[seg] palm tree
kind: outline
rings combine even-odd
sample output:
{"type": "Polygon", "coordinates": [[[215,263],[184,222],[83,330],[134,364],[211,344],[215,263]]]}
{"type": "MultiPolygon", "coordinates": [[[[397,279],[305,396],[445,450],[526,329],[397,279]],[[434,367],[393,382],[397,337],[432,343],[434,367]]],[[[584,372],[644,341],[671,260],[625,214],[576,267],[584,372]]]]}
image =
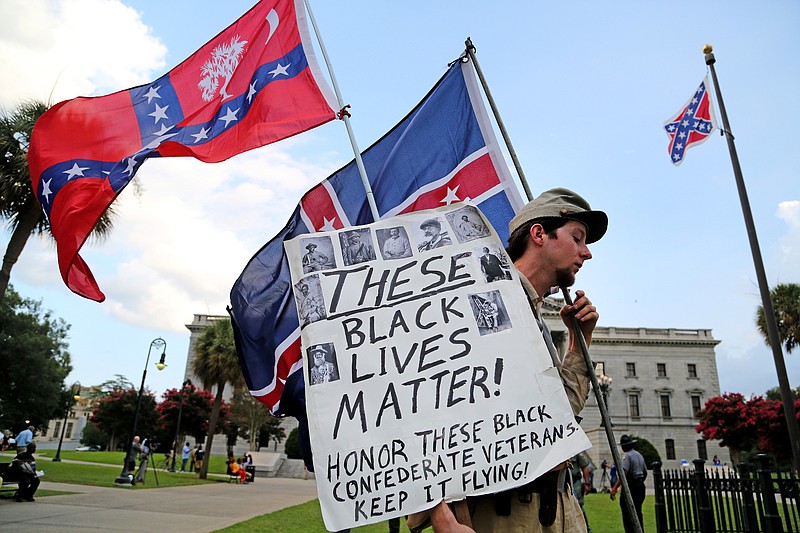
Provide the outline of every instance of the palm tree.
{"type": "MultiPolygon", "coordinates": [[[[800,342],[800,284],[779,284],[771,290],[771,299],[773,304],[780,340],[789,354],[800,342]]],[[[757,312],[757,325],[767,344],[770,343],[763,306],[759,306],[757,312]]]]}
{"type": "MultiPolygon", "coordinates": [[[[12,110],[0,110],[0,217],[12,231],[0,271],[0,301],[4,298],[10,279],[11,269],[17,261],[30,236],[34,234],[50,234],[49,222],[46,218],[32,188],[27,156],[31,135],[35,122],[49,108],[49,104],[36,100],[30,100],[22,103],[12,110]]],[[[112,226],[113,211],[110,207],[101,217],[93,231],[93,237],[103,237],[110,233],[112,226]]]]}
{"type": "Polygon", "coordinates": [[[216,393],[210,416],[205,448],[206,458],[203,463],[200,473],[201,480],[207,478],[208,466],[210,458],[210,453],[222,403],[224,388],[229,382],[236,390],[245,386],[244,378],[240,367],[235,347],[232,327],[230,319],[221,319],[214,322],[206,329],[198,340],[192,365],[193,373],[202,381],[204,389],[210,389],[212,385],[216,385],[216,393]]]}

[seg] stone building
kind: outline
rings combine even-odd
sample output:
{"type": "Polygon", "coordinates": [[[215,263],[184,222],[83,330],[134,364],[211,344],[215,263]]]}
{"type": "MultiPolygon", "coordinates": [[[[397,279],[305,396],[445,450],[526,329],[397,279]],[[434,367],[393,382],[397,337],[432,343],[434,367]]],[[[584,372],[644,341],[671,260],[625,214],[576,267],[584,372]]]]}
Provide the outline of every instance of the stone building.
{"type": "MultiPolygon", "coordinates": [[[[706,441],[694,429],[698,423],[696,414],[710,397],[721,395],[715,356],[715,347],[720,341],[714,339],[710,329],[642,328],[603,327],[599,325],[594,332],[589,352],[596,363],[596,374],[613,378],[606,392],[607,405],[617,442],[622,434],[637,435],[651,442],[661,457],[664,468],[676,468],[697,458],[711,460],[715,454],[724,462],[730,462],[729,454],[715,441],[706,441]]],[[[581,415],[581,425],[592,443],[592,448],[587,452],[597,467],[604,461],[613,462],[594,392],[590,391],[589,399],[581,415]]],[[[566,329],[558,313],[563,301],[552,298],[545,304],[543,316],[553,331],[554,340],[562,354],[566,351],[566,329]]]]}
{"type": "Polygon", "coordinates": [[[75,450],[80,444],[81,435],[91,414],[94,400],[92,392],[96,392],[97,387],[80,387],[79,398],[75,400],[66,419],[66,426],[64,417],[50,420],[41,432],[34,437],[38,447],[42,449],[55,449],[60,439],[63,427],[64,436],[62,444],[62,450],[75,450]]]}

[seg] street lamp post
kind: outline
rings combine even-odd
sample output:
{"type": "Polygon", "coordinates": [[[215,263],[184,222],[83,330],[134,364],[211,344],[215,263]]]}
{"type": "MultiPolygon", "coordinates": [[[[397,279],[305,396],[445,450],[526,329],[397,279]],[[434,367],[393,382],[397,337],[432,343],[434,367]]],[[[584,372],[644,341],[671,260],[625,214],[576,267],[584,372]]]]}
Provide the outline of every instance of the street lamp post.
{"type": "Polygon", "coordinates": [[[182,410],[184,402],[184,398],[185,390],[187,386],[192,387],[192,381],[187,379],[183,384],[180,393],[180,400],[179,411],[177,419],[176,429],[174,443],[172,461],[170,471],[175,473],[175,467],[176,457],[179,449],[180,423],[181,425],[182,410]]]}
{"type": "MultiPolygon", "coordinates": [[[[602,395],[602,399],[607,412],[609,408],[608,401],[608,395],[611,383],[614,382],[612,378],[604,374],[600,374],[597,379],[598,379],[598,383],[602,395]]],[[[603,426],[605,422],[603,420],[600,425],[603,426]]],[[[610,419],[610,412],[609,414],[609,421],[610,419]]],[[[613,426],[613,423],[610,424],[613,426]]]]}
{"type": "Polygon", "coordinates": [[[125,451],[123,467],[120,476],[115,479],[115,484],[122,485],[131,485],[132,481],[128,469],[128,458],[131,452],[132,441],[136,433],[137,423],[141,405],[141,401],[151,352],[154,347],[162,351],[159,362],[155,364],[156,368],[160,371],[166,367],[165,361],[166,351],[166,341],[160,337],[153,340],[150,345],[143,373],[141,384],[138,393],[136,408],[131,433],[128,439],[125,451]]]}
{"type": "Polygon", "coordinates": [[[52,461],[57,462],[61,462],[60,454],[62,447],[63,440],[65,435],[65,430],[69,413],[74,403],[80,399],[80,395],[81,386],[79,382],[73,384],[70,390],[70,398],[66,399],[68,403],[65,407],[65,411],[64,420],[61,428],[61,432],[57,452],[52,461]]]}

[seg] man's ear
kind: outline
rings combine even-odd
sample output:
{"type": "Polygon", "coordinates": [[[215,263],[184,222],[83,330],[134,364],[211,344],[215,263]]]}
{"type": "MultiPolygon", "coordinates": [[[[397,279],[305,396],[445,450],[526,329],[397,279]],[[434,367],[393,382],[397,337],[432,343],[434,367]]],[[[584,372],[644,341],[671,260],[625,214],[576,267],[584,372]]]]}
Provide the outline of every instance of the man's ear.
{"type": "Polygon", "coordinates": [[[533,243],[539,246],[543,245],[546,233],[542,225],[537,223],[532,225],[529,232],[531,239],[533,243]]]}

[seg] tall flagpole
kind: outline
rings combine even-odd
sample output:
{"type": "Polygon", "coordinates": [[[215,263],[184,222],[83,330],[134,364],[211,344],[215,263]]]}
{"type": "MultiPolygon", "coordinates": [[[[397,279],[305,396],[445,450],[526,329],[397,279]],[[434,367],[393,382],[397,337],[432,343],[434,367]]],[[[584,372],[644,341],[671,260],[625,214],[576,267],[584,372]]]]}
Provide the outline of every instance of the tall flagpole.
{"type": "Polygon", "coordinates": [[[309,0],[304,0],[305,7],[309,15],[310,20],[321,49],[326,66],[331,77],[332,84],[335,92],[340,110],[338,114],[339,118],[344,121],[354,154],[356,163],[366,194],[367,199],[374,221],[378,221],[380,217],[374,197],[361,156],[349,119],[350,115],[347,111],[339,89],[337,81],[323,41],[319,31],[312,11],[309,4],[309,0]]]}
{"type": "Polygon", "coordinates": [[[748,197],[740,165],[722,96],[714,65],[715,61],[712,45],[706,44],[703,48],[706,63],[710,68],[723,125],[723,130],[729,150],[754,263],[766,321],[769,341],[772,351],[780,388],[784,412],[787,424],[795,472],[800,474],[800,431],[795,413],[793,397],[789,383],[773,306],[748,197]]]}
{"type": "MultiPolygon", "coordinates": [[[[610,416],[601,395],[601,391],[595,372],[589,371],[589,376],[602,419],[614,463],[617,467],[622,487],[622,497],[625,503],[625,510],[637,533],[643,533],[643,526],[639,522],[622,464],[613,430],[610,416]]],[[[513,162],[524,188],[528,201],[532,200],[533,196],[511,142],[482,72],[475,56],[475,47],[469,37],[465,42],[466,52],[475,68],[478,77],[485,92],[494,116],[510,154],[513,162]]],[[[573,322],[573,328],[580,345],[584,360],[587,369],[594,369],[594,364],[589,353],[588,346],[574,314],[571,318],[573,322]]],[[[566,305],[572,305],[572,301],[566,287],[561,287],[566,305]]]]}

